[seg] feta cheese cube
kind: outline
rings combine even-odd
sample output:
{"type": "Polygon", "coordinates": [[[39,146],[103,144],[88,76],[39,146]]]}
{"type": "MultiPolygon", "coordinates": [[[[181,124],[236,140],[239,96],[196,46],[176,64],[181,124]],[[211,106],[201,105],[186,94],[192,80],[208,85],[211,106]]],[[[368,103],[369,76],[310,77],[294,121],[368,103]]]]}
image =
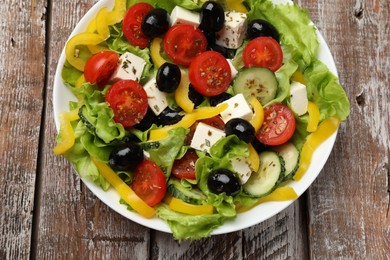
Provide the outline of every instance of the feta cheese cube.
{"type": "Polygon", "coordinates": [[[119,65],[113,75],[111,79],[112,81],[127,80],[132,80],[139,81],[142,75],[146,62],[141,58],[140,57],[129,52],[125,52],[127,53],[122,54],[119,59],[119,65]]]}
{"type": "Polygon", "coordinates": [[[235,118],[240,118],[246,120],[251,120],[253,116],[253,112],[251,108],[248,104],[243,95],[243,94],[240,93],[225,101],[220,104],[228,103],[228,107],[220,114],[222,119],[225,123],[229,121],[230,119],[235,118]]]}
{"type": "Polygon", "coordinates": [[[217,33],[216,40],[216,44],[217,44],[226,48],[232,49],[236,49],[241,46],[246,35],[247,27],[247,18],[246,14],[238,12],[230,11],[225,13],[225,23],[223,29],[217,33]]]}
{"type": "Polygon", "coordinates": [[[200,14],[195,12],[192,12],[186,9],[179,6],[176,6],[172,11],[170,17],[171,22],[172,26],[176,24],[188,24],[193,25],[196,27],[198,27],[200,23],[200,14]]]}
{"type": "Polygon", "coordinates": [[[229,66],[230,66],[232,79],[236,77],[238,73],[237,69],[236,69],[232,63],[233,62],[229,59],[227,59],[229,66]]]}
{"type": "Polygon", "coordinates": [[[154,114],[158,116],[164,109],[168,107],[167,95],[166,93],[159,90],[157,86],[156,79],[154,78],[145,84],[144,89],[146,91],[148,99],[148,104],[151,109],[154,113],[154,114]]]}
{"type": "Polygon", "coordinates": [[[230,161],[232,165],[233,170],[237,173],[240,178],[241,182],[241,184],[243,184],[247,182],[252,173],[252,172],[251,168],[250,168],[246,158],[242,156],[237,156],[239,157],[232,158],[230,161]]]}
{"type": "Polygon", "coordinates": [[[197,126],[192,139],[190,146],[195,149],[209,153],[210,151],[211,146],[215,144],[218,140],[225,136],[225,132],[224,131],[208,125],[200,122],[197,126]]]}
{"type": "Polygon", "coordinates": [[[307,109],[308,105],[307,91],[306,86],[298,82],[293,81],[290,86],[290,102],[291,108],[296,114],[300,116],[306,113],[308,108],[307,109]]]}

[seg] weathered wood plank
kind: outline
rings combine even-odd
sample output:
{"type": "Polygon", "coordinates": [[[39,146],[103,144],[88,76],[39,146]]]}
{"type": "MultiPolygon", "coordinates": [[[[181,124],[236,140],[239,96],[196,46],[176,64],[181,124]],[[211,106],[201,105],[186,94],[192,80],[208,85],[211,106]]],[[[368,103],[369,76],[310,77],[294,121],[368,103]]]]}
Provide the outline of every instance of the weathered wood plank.
{"type": "Polygon", "coordinates": [[[0,204],[0,259],[29,259],[30,249],[37,161],[42,110],[43,106],[42,96],[45,78],[45,9],[46,1],[42,0],[30,1],[11,1],[2,2],[0,6],[0,28],[1,32],[0,49],[0,143],[1,150],[0,157],[0,204]]]}
{"type": "Polygon", "coordinates": [[[94,196],[83,184],[69,163],[61,157],[55,155],[51,152],[55,144],[54,138],[56,134],[52,110],[53,80],[58,59],[68,36],[79,20],[91,7],[96,1],[92,0],[76,1],[53,1],[51,8],[51,19],[49,40],[50,48],[47,64],[48,68],[47,103],[44,141],[42,149],[42,163],[41,178],[38,203],[39,211],[33,251],[33,256],[39,259],[143,259],[149,254],[149,229],[143,227],[124,218],[110,209],[94,196]]]}
{"type": "Polygon", "coordinates": [[[222,235],[218,235],[195,241],[185,241],[179,242],[173,239],[172,235],[155,231],[153,234],[151,241],[151,259],[243,259],[242,250],[242,235],[240,231],[222,235]]]}
{"type": "Polygon", "coordinates": [[[389,82],[390,54],[389,40],[390,2],[386,0],[366,1],[327,1],[323,0],[309,5],[310,12],[315,15],[315,22],[323,33],[331,49],[339,71],[341,83],[346,90],[351,102],[351,116],[341,127],[336,144],[330,158],[323,171],[309,192],[309,221],[311,257],[323,259],[390,259],[389,179],[389,157],[390,143],[389,139],[390,119],[390,86],[389,82]]]}
{"type": "Polygon", "coordinates": [[[308,255],[307,245],[306,214],[306,206],[304,202],[305,196],[303,197],[275,216],[253,227],[243,230],[243,247],[245,259],[286,259],[290,258],[297,259],[306,259],[308,255]]]}

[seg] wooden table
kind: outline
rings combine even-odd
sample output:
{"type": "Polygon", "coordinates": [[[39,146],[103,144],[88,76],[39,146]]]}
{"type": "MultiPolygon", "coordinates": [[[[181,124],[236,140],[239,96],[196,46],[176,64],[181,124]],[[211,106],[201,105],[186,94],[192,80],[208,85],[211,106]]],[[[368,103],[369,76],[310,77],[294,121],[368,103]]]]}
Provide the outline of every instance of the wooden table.
{"type": "Polygon", "coordinates": [[[1,29],[0,52],[0,125],[0,259],[219,259],[303,259],[307,258],[328,259],[390,259],[390,212],[389,208],[390,176],[390,83],[389,79],[390,61],[390,0],[384,0],[322,0],[316,1],[302,0],[298,3],[309,10],[312,19],[326,39],[334,57],[340,76],[340,81],[347,93],[351,103],[351,114],[347,121],[341,125],[335,146],[328,161],[316,181],[302,197],[285,210],[263,223],[241,231],[209,238],[194,242],[177,243],[171,235],[148,229],[122,217],[102,203],[86,188],[65,159],[53,154],[56,133],[52,109],[53,80],[58,58],[68,36],[78,21],[97,0],[61,1],[38,0],[28,1],[10,0],[0,3],[0,23],[1,29]]]}

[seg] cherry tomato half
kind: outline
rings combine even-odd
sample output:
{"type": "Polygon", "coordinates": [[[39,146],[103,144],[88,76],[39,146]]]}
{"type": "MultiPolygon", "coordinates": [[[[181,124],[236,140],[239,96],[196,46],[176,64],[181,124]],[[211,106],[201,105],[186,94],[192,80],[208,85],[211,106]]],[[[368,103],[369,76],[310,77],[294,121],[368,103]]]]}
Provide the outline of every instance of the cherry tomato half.
{"type": "Polygon", "coordinates": [[[197,28],[192,25],[186,24],[178,24],[171,27],[166,34],[164,38],[164,49],[169,58],[176,63],[180,65],[188,66],[195,57],[205,51],[207,47],[207,40],[203,33],[197,28]]]}
{"type": "Polygon", "coordinates": [[[96,83],[98,87],[103,88],[105,84],[107,84],[118,65],[119,56],[116,52],[110,51],[105,51],[96,54],[89,58],[85,65],[84,74],[86,81],[92,84],[96,83]]]}
{"type": "Polygon", "coordinates": [[[221,130],[224,130],[225,125],[223,121],[220,116],[214,116],[214,117],[203,119],[194,123],[190,128],[190,131],[188,135],[187,134],[186,144],[189,145],[190,145],[192,139],[197,126],[199,123],[200,122],[204,123],[211,126],[221,130]]]}
{"type": "Polygon", "coordinates": [[[296,124],[293,112],[288,107],[280,103],[276,103],[271,105],[264,108],[264,121],[260,129],[256,134],[256,138],[262,143],[268,145],[279,145],[284,143],[288,141],[293,135],[295,130],[296,124]]]}
{"type": "Polygon", "coordinates": [[[135,168],[133,181],[132,182],[131,187],[138,196],[150,206],[153,206],[159,203],[164,197],[166,193],[166,180],[163,171],[153,161],[145,160],[135,168]]]}
{"type": "Polygon", "coordinates": [[[226,91],[231,81],[231,70],[229,64],[224,56],[217,52],[213,51],[206,51],[195,58],[191,63],[189,70],[189,78],[191,83],[196,90],[200,93],[205,96],[215,96],[220,94],[226,91]]]}
{"type": "Polygon", "coordinates": [[[112,85],[109,89],[104,100],[109,103],[111,108],[114,113],[114,121],[122,124],[126,128],[132,127],[137,124],[143,119],[147,112],[148,108],[148,100],[147,95],[143,87],[137,82],[133,80],[121,80],[112,85]]]}
{"type": "Polygon", "coordinates": [[[146,14],[154,8],[151,5],[146,3],[137,3],[129,8],[123,20],[122,27],[123,32],[126,38],[132,45],[137,46],[141,48],[145,48],[148,47],[150,38],[143,33],[141,28],[142,22],[146,14]]]}
{"type": "Polygon", "coordinates": [[[268,68],[274,72],[279,69],[282,65],[283,57],[283,53],[281,47],[278,42],[271,37],[257,37],[249,42],[245,48],[243,54],[243,59],[245,67],[249,68],[250,67],[264,67],[268,68]]]}
{"type": "Polygon", "coordinates": [[[196,179],[195,164],[198,158],[199,158],[196,153],[194,149],[188,149],[185,155],[180,159],[175,161],[172,168],[172,174],[176,177],[182,179],[180,178],[192,179],[196,179]]]}

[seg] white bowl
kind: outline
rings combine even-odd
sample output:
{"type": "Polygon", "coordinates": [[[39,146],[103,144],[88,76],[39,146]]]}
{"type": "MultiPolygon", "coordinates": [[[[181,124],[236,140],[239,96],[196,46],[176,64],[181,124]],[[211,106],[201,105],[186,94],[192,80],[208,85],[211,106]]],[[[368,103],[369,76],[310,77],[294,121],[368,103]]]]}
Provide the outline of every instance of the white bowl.
{"type": "MultiPolygon", "coordinates": [[[[283,210],[295,201],[284,201],[282,202],[265,202],[244,213],[240,213],[234,220],[225,222],[222,226],[213,231],[212,235],[222,234],[237,231],[255,225],[272,217],[283,210]]],[[[101,188],[90,181],[82,179],[85,184],[98,198],[111,208],[123,216],[133,221],[146,227],[164,232],[171,233],[169,226],[163,220],[156,217],[151,219],[147,219],[136,213],[130,211],[123,205],[119,203],[120,198],[118,193],[112,188],[105,192],[101,188]]],[[[312,158],[312,162],[304,175],[300,181],[290,181],[289,186],[293,187],[296,192],[299,196],[303,194],[313,182],[321,171],[329,156],[333,147],[337,134],[337,130],[333,135],[320,145],[314,153],[312,158]]],[[[57,131],[59,130],[58,116],[61,111],[68,111],[69,101],[76,99],[64,84],[61,76],[61,72],[65,59],[64,49],[59,60],[54,81],[53,100],[53,106],[57,131]]],[[[113,8],[114,0],[101,0],[95,4],[79,22],[73,31],[70,37],[85,30],[89,21],[94,18],[99,10],[104,7],[113,8]]],[[[327,45],[321,34],[317,31],[319,43],[319,58],[323,63],[327,65],[331,72],[337,76],[337,70],[333,58],[327,45]]],[[[273,0],[279,2],[286,2],[286,0],[273,0]]]]}

